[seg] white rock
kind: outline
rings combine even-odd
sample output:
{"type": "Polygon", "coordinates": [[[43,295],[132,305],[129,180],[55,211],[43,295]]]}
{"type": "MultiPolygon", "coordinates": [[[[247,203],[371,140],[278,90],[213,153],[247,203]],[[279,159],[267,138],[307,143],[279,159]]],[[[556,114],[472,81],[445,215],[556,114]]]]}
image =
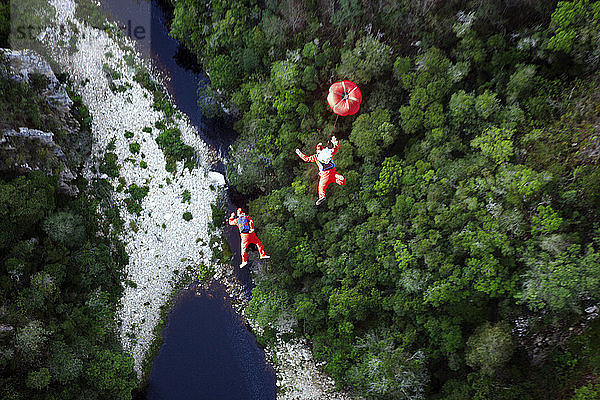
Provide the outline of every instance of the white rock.
{"type": "Polygon", "coordinates": [[[208,177],[212,183],[213,183],[219,186],[225,186],[226,180],[225,182],[225,177],[220,173],[213,171],[209,171],[208,173],[208,177]]]}

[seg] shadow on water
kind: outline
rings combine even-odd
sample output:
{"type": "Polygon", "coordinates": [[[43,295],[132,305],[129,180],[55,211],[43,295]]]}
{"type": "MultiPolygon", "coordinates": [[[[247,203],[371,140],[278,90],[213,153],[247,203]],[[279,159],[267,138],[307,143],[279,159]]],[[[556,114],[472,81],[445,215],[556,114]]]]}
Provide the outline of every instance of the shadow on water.
{"type": "MultiPolygon", "coordinates": [[[[224,286],[214,281],[207,290],[199,290],[195,284],[179,293],[168,315],[166,325],[162,332],[163,343],[154,361],[144,393],[135,393],[135,400],[268,400],[276,398],[276,377],[273,368],[266,363],[264,351],[259,347],[253,334],[249,332],[240,316],[236,314],[224,286]]],[[[104,9],[116,19],[130,37],[137,31],[142,40],[136,40],[139,49],[145,57],[150,58],[155,69],[160,72],[171,96],[181,111],[185,113],[207,143],[224,153],[235,138],[235,133],[225,122],[208,120],[203,117],[197,105],[197,90],[199,83],[208,79],[195,62],[194,56],[168,35],[167,25],[171,17],[169,8],[155,0],[150,2],[137,0],[101,0],[104,9]]],[[[227,239],[236,255],[232,261],[236,275],[250,294],[252,283],[248,268],[239,270],[239,236],[235,227],[226,227],[227,239]]],[[[228,193],[228,208],[230,213],[244,202],[243,198],[228,193]]]]}

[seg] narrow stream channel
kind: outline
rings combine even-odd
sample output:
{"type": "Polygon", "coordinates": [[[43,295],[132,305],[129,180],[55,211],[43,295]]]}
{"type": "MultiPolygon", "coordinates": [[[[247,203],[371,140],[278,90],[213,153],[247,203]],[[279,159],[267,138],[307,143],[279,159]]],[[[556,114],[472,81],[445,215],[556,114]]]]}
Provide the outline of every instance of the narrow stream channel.
{"type": "MultiPolygon", "coordinates": [[[[276,398],[276,377],[273,369],[266,361],[264,351],[259,347],[253,334],[249,332],[240,316],[236,314],[224,286],[214,281],[207,290],[198,290],[197,285],[191,285],[177,296],[169,313],[163,334],[163,344],[153,363],[145,395],[146,400],[268,400],[276,398]]],[[[235,138],[235,133],[219,122],[204,119],[197,105],[197,88],[200,81],[208,79],[194,63],[192,58],[168,33],[167,25],[169,14],[157,1],[123,0],[101,0],[104,9],[123,26],[130,37],[138,29],[139,36],[145,36],[138,43],[143,54],[151,60],[153,67],[162,74],[169,92],[180,110],[186,114],[207,143],[224,153],[235,138]]],[[[239,280],[250,290],[251,283],[248,268],[241,271],[236,267],[240,263],[238,254],[233,261],[239,280]]],[[[233,250],[239,252],[239,242],[226,231],[233,250]]],[[[230,210],[236,206],[228,201],[230,210]]]]}
{"type": "Polygon", "coordinates": [[[253,335],[247,331],[241,319],[233,310],[227,293],[221,284],[213,283],[207,291],[197,292],[194,285],[180,293],[170,311],[166,327],[163,331],[163,344],[154,362],[147,386],[146,400],[190,400],[194,399],[213,400],[240,400],[247,399],[266,400],[275,398],[274,371],[265,362],[265,356],[263,350],[259,348],[253,335]]]}

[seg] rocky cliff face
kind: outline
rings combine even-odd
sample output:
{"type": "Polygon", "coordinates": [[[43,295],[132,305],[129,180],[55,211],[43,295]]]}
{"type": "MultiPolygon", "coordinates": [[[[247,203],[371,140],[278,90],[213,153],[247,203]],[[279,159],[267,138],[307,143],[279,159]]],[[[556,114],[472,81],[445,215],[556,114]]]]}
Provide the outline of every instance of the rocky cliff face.
{"type": "Polygon", "coordinates": [[[13,75],[13,79],[19,82],[23,81],[28,84],[31,84],[32,75],[43,75],[47,80],[46,87],[42,89],[42,95],[47,98],[49,104],[55,107],[57,111],[64,115],[69,114],[73,102],[68,95],[64,87],[60,82],[52,70],[49,64],[39,55],[33,51],[29,50],[22,50],[20,51],[8,49],[3,49],[13,75]]]}
{"type": "Polygon", "coordinates": [[[8,49],[0,49],[4,56],[2,61],[6,73],[0,79],[9,79],[21,85],[32,88],[40,101],[45,103],[42,109],[46,117],[55,122],[48,127],[48,131],[29,126],[15,126],[15,119],[7,115],[0,115],[0,172],[9,173],[22,173],[35,170],[58,176],[60,189],[71,196],[77,194],[78,190],[73,181],[79,175],[91,150],[91,136],[77,119],[78,110],[73,101],[69,96],[64,86],[58,79],[47,62],[42,57],[30,50],[17,51],[8,49]]]}

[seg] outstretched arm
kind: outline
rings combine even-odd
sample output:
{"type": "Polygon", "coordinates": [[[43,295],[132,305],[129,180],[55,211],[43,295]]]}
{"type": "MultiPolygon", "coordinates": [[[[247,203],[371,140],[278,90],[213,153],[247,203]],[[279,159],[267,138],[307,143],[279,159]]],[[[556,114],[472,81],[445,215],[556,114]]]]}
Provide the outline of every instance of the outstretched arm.
{"type": "Polygon", "coordinates": [[[303,161],[308,162],[315,162],[316,160],[316,155],[307,156],[298,149],[296,149],[296,153],[303,161]]]}
{"type": "Polygon", "coordinates": [[[339,148],[339,146],[337,138],[334,136],[331,137],[331,142],[333,146],[332,151],[332,156],[336,154],[339,148]]]}
{"type": "Polygon", "coordinates": [[[235,216],[235,213],[231,213],[231,216],[230,214],[229,221],[228,219],[230,225],[237,225],[237,220],[235,216]]]}

